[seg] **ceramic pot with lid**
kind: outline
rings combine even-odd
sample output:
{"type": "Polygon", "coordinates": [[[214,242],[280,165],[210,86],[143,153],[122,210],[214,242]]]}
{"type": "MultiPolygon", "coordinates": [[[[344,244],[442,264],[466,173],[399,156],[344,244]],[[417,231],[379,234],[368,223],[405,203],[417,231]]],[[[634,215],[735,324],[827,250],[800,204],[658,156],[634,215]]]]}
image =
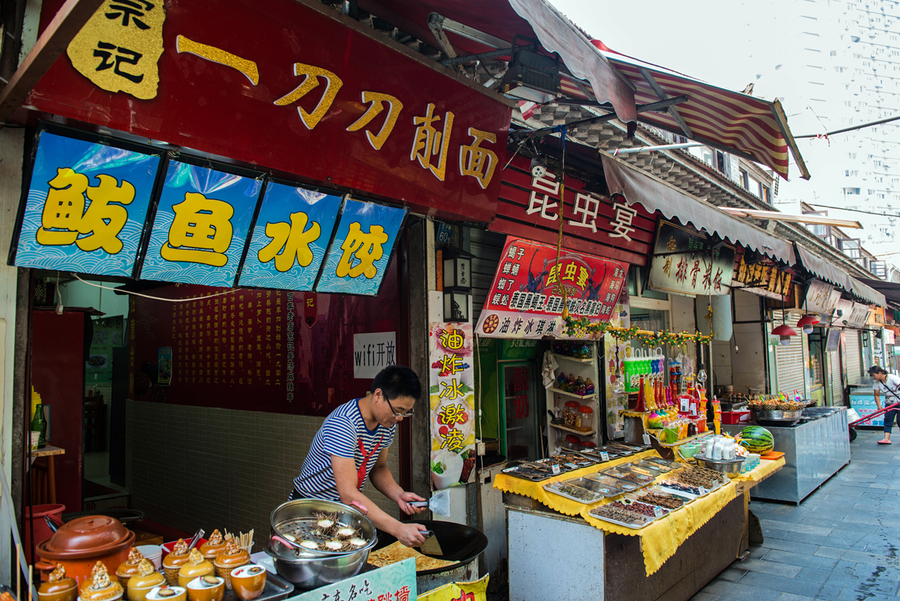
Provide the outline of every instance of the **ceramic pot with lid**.
{"type": "Polygon", "coordinates": [[[49,581],[45,582],[41,584],[37,593],[38,601],[76,601],[78,594],[78,587],[76,581],[65,573],[64,567],[60,564],[56,564],[56,566],[50,575],[49,581]]]}
{"type": "Polygon", "coordinates": [[[58,563],[63,565],[68,575],[75,579],[79,585],[90,578],[92,570],[97,561],[102,561],[109,573],[114,574],[119,566],[126,561],[135,539],[135,534],[127,529],[116,519],[106,516],[97,515],[83,517],[72,520],[60,527],[51,538],[37,545],[37,551],[41,559],[54,565],[58,563]]]}

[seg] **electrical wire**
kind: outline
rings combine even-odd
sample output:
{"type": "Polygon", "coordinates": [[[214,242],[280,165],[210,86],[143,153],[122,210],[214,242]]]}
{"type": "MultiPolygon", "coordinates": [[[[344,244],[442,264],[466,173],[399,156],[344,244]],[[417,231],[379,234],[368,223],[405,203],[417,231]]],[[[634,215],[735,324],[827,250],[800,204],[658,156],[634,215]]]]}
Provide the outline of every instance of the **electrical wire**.
{"type": "Polygon", "coordinates": [[[798,135],[794,136],[795,140],[799,139],[818,138],[826,138],[833,135],[844,133],[882,124],[900,120],[900,116],[895,116],[893,117],[887,118],[872,122],[824,133],[825,134],[816,134],[798,135]]]}
{"type": "Polygon", "coordinates": [[[847,211],[880,216],[895,217],[900,217],[900,213],[896,214],[891,214],[883,212],[878,212],[868,211],[843,207],[834,206],[810,203],[806,203],[810,206],[826,208],[837,210],[847,211]]]}
{"type": "Polygon", "coordinates": [[[98,288],[145,298],[152,300],[174,303],[181,303],[199,301],[229,294],[237,291],[240,289],[230,289],[222,292],[200,297],[176,299],[169,298],[157,297],[137,292],[102,285],[87,281],[81,278],[77,274],[73,274],[76,279],[85,284],[98,288]]]}

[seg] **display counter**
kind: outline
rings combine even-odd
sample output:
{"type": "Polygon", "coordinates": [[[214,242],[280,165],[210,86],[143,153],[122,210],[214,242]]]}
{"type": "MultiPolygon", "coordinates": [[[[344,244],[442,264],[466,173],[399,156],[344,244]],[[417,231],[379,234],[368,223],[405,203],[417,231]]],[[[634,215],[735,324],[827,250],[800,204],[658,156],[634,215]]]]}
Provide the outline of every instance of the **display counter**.
{"type": "MultiPolygon", "coordinates": [[[[752,490],[752,498],[793,502],[798,504],[850,461],[850,451],[846,408],[842,407],[806,408],[800,422],[792,426],[775,426],[768,424],[763,426],[772,433],[776,450],[784,453],[785,467],[776,474],[752,490]]],[[[743,426],[723,426],[723,430],[732,434],[739,433],[743,426]]]]}
{"type": "Polygon", "coordinates": [[[494,487],[503,490],[508,516],[509,560],[510,599],[514,601],[557,597],[564,591],[566,597],[615,600],[689,599],[746,549],[748,489],[778,471],[784,464],[784,460],[764,461],[756,468],[706,495],[637,530],[595,519],[589,515],[590,510],[609,501],[586,505],[547,493],[542,486],[548,483],[580,476],[655,455],[655,450],[584,469],[541,482],[530,482],[505,475],[495,477],[494,487]]]}

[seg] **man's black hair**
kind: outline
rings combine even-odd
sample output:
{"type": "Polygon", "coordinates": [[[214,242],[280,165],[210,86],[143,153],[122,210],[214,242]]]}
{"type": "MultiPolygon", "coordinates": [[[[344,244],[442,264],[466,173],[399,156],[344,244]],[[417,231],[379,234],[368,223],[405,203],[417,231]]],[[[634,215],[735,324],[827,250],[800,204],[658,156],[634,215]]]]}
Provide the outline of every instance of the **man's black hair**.
{"type": "Polygon", "coordinates": [[[386,367],[375,376],[371,389],[371,393],[380,388],[389,400],[404,396],[412,397],[415,400],[419,400],[422,394],[422,386],[418,377],[415,372],[406,366],[394,365],[386,367]]]}
{"type": "Polygon", "coordinates": [[[871,375],[885,373],[887,373],[885,369],[880,366],[876,365],[874,365],[868,369],[868,373],[871,375]]]}

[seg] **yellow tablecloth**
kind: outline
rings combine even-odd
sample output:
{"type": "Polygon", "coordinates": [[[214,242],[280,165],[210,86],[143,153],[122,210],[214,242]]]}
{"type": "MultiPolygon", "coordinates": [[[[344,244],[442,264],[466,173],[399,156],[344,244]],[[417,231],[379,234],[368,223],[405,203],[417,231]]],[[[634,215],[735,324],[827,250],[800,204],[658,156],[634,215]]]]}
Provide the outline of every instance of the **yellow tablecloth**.
{"type": "MultiPolygon", "coordinates": [[[[654,573],[673,555],[683,542],[737,496],[737,482],[749,483],[761,480],[784,466],[784,458],[773,461],[763,461],[753,470],[734,479],[719,489],[655,521],[643,529],[635,530],[593,518],[589,513],[592,508],[610,502],[603,500],[588,506],[545,491],[542,486],[550,482],[578,477],[617,465],[657,455],[655,451],[646,451],[639,454],[571,472],[540,482],[532,482],[503,474],[494,478],[494,487],[502,491],[519,494],[536,500],[556,511],[571,516],[578,515],[597,528],[606,532],[640,537],[645,564],[645,571],[648,576],[654,573]]],[[[661,475],[658,480],[665,480],[667,475],[661,475]]]]}

